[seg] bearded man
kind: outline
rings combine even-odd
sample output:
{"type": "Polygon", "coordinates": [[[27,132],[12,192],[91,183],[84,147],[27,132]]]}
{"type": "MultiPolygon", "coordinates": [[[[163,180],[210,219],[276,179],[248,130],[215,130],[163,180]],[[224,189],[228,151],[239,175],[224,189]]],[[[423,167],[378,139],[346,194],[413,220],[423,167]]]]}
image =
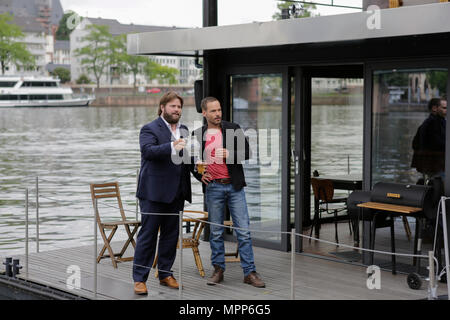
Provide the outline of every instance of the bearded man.
{"type": "Polygon", "coordinates": [[[176,255],[176,249],[179,232],[179,218],[176,214],[183,210],[185,200],[191,202],[190,165],[173,161],[175,157],[183,156],[183,150],[186,144],[184,137],[188,137],[188,128],[180,123],[183,104],[183,99],[174,92],[170,91],[162,96],[160,101],[157,119],[143,126],[140,132],[141,169],[138,182],[137,195],[140,201],[141,217],[141,228],[137,238],[134,259],[133,270],[134,290],[136,294],[143,295],[147,294],[146,282],[148,278],[149,272],[154,260],[159,229],[158,266],[160,284],[177,290],[179,286],[171,271],[176,255]]]}

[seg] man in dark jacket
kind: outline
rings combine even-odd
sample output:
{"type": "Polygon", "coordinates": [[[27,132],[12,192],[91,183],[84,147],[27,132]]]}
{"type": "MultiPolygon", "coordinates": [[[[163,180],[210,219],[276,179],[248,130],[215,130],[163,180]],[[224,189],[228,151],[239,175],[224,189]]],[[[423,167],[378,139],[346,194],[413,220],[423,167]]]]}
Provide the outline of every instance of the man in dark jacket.
{"type": "Polygon", "coordinates": [[[413,141],[412,145],[414,152],[411,167],[416,168],[418,172],[420,172],[428,176],[427,178],[437,175],[443,176],[445,167],[445,141],[447,101],[443,98],[434,98],[429,101],[428,107],[430,114],[428,118],[424,121],[418,129],[413,141]]]}
{"type": "Polygon", "coordinates": [[[222,121],[221,105],[215,97],[208,97],[203,99],[201,103],[203,115],[208,123],[193,133],[202,147],[202,159],[207,165],[206,173],[201,176],[196,175],[203,183],[209,219],[211,223],[210,230],[211,261],[214,268],[214,273],[208,280],[208,284],[214,285],[223,281],[223,274],[225,270],[225,255],[223,235],[224,228],[217,225],[223,225],[225,205],[229,208],[234,226],[237,236],[241,265],[244,275],[244,282],[257,287],[266,287],[255,267],[250,232],[242,229],[249,229],[250,223],[244,189],[246,185],[243,168],[241,162],[250,158],[250,150],[248,141],[238,124],[222,121]]]}
{"type": "Polygon", "coordinates": [[[155,256],[157,238],[159,229],[158,265],[160,284],[173,288],[178,288],[178,284],[172,274],[171,270],[176,254],[176,249],[179,233],[179,218],[178,213],[184,209],[184,200],[191,201],[190,165],[173,161],[177,157],[181,157],[186,144],[185,140],[189,135],[188,128],[179,122],[183,104],[183,99],[174,92],[168,92],[161,97],[157,119],[143,126],[140,132],[141,168],[138,182],[137,195],[142,215],[141,220],[141,228],[137,238],[133,268],[134,289],[136,294],[147,294],[146,282],[155,256]]]}

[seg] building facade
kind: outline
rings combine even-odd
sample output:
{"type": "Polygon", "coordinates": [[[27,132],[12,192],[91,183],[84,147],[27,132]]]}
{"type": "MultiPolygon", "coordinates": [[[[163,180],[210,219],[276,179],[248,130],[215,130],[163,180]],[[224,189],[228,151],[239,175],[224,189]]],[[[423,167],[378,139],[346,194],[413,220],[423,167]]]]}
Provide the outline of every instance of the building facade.
{"type": "Polygon", "coordinates": [[[12,22],[20,27],[25,36],[21,39],[16,40],[25,44],[29,52],[33,55],[35,62],[35,68],[24,70],[23,68],[15,66],[13,63],[7,66],[5,74],[8,75],[27,74],[42,75],[46,74],[46,64],[50,62],[50,53],[53,37],[47,34],[45,28],[33,18],[29,17],[15,17],[12,22]]]}
{"type": "Polygon", "coordinates": [[[0,14],[8,13],[14,17],[12,23],[19,26],[26,37],[17,40],[25,44],[27,48],[34,57],[35,61],[35,68],[26,70],[22,68],[18,68],[14,65],[7,66],[6,74],[48,75],[47,69],[47,65],[53,62],[55,51],[54,35],[60,20],[63,16],[63,11],[59,0],[0,0],[0,14]]]}
{"type": "Polygon", "coordinates": [[[68,40],[56,40],[54,43],[54,52],[52,62],[53,64],[57,64],[70,65],[70,59],[71,61],[70,54],[70,41],[68,40]]]}

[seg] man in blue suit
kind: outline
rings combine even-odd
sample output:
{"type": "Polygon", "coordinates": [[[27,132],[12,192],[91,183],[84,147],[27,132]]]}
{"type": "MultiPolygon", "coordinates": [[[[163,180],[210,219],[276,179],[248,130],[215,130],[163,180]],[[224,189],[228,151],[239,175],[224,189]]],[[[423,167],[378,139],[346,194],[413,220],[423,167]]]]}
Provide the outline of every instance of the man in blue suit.
{"type": "Polygon", "coordinates": [[[134,258],[133,271],[134,289],[136,294],[147,294],[146,282],[155,256],[158,229],[160,233],[158,251],[158,265],[160,284],[173,288],[179,288],[178,284],[172,273],[171,268],[175,259],[177,242],[179,234],[179,216],[175,215],[184,209],[184,200],[191,201],[190,165],[173,161],[177,157],[182,157],[185,146],[185,139],[189,136],[188,128],[179,122],[182,113],[183,99],[174,92],[168,92],[162,96],[159,107],[158,118],[142,127],[140,134],[141,167],[138,184],[137,195],[140,201],[141,217],[141,228],[137,238],[134,258]]]}

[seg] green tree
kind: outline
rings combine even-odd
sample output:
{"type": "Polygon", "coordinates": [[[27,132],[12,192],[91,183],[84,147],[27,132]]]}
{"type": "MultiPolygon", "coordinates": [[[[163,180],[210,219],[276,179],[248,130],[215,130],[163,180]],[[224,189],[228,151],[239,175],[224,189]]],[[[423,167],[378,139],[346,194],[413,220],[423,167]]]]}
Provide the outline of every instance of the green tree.
{"type": "Polygon", "coordinates": [[[434,89],[438,89],[441,96],[446,95],[447,89],[447,82],[448,72],[446,71],[430,71],[428,72],[427,73],[427,78],[429,82],[431,87],[434,89]]]}
{"type": "Polygon", "coordinates": [[[75,12],[71,11],[68,11],[68,12],[64,14],[59,23],[59,25],[55,36],[56,40],[69,40],[70,34],[75,28],[77,22],[81,21],[81,17],[78,18],[78,16],[75,12]]]}
{"type": "Polygon", "coordinates": [[[126,42],[126,34],[125,34],[115,37],[111,43],[111,48],[112,54],[111,63],[115,65],[118,74],[133,74],[133,85],[135,91],[136,89],[137,85],[137,74],[144,74],[144,69],[148,62],[150,61],[148,57],[142,56],[130,55],[127,53],[126,42]]]}
{"type": "Polygon", "coordinates": [[[82,57],[81,63],[88,71],[92,72],[96,80],[97,88],[100,88],[100,79],[106,72],[110,66],[113,59],[111,52],[111,43],[113,42],[113,38],[109,31],[109,26],[93,25],[89,25],[85,28],[90,32],[86,36],[82,37],[82,41],[87,43],[87,45],[81,48],[75,49],[75,55],[78,57],[82,57]]]}
{"type": "Polygon", "coordinates": [[[57,67],[51,73],[52,75],[58,77],[61,81],[61,83],[65,83],[70,81],[71,77],[71,75],[70,70],[61,67],[57,67]]]}
{"type": "Polygon", "coordinates": [[[138,74],[142,74],[144,73],[144,69],[147,64],[149,61],[148,57],[129,55],[125,54],[123,57],[124,62],[126,63],[128,72],[132,74],[133,76],[133,86],[135,91],[136,89],[137,80],[137,76],[138,74]]]}
{"type": "Polygon", "coordinates": [[[157,79],[160,83],[169,84],[176,84],[177,80],[176,81],[176,76],[180,73],[177,69],[166,66],[163,66],[153,61],[149,60],[147,64],[146,64],[144,68],[144,72],[150,80],[155,79],[157,79]]]}
{"type": "Polygon", "coordinates": [[[14,18],[7,13],[3,14],[0,14],[0,61],[2,73],[4,76],[6,68],[9,64],[14,64],[17,68],[21,67],[27,69],[34,66],[34,58],[23,43],[18,42],[25,36],[19,26],[10,23],[14,18]]]}
{"type": "Polygon", "coordinates": [[[77,80],[76,81],[77,84],[90,84],[91,82],[89,78],[86,74],[81,74],[77,80]]]}
{"type": "MultiPolygon", "coordinates": [[[[288,8],[297,2],[286,1],[282,1],[277,4],[277,7],[278,11],[271,17],[275,20],[281,20],[282,18],[282,10],[285,9],[290,9],[288,8]]],[[[313,10],[316,10],[316,6],[313,4],[303,4],[303,12],[300,12],[302,13],[298,15],[298,18],[309,17],[311,17],[315,15],[320,15],[318,14],[313,14],[313,10]]]]}

